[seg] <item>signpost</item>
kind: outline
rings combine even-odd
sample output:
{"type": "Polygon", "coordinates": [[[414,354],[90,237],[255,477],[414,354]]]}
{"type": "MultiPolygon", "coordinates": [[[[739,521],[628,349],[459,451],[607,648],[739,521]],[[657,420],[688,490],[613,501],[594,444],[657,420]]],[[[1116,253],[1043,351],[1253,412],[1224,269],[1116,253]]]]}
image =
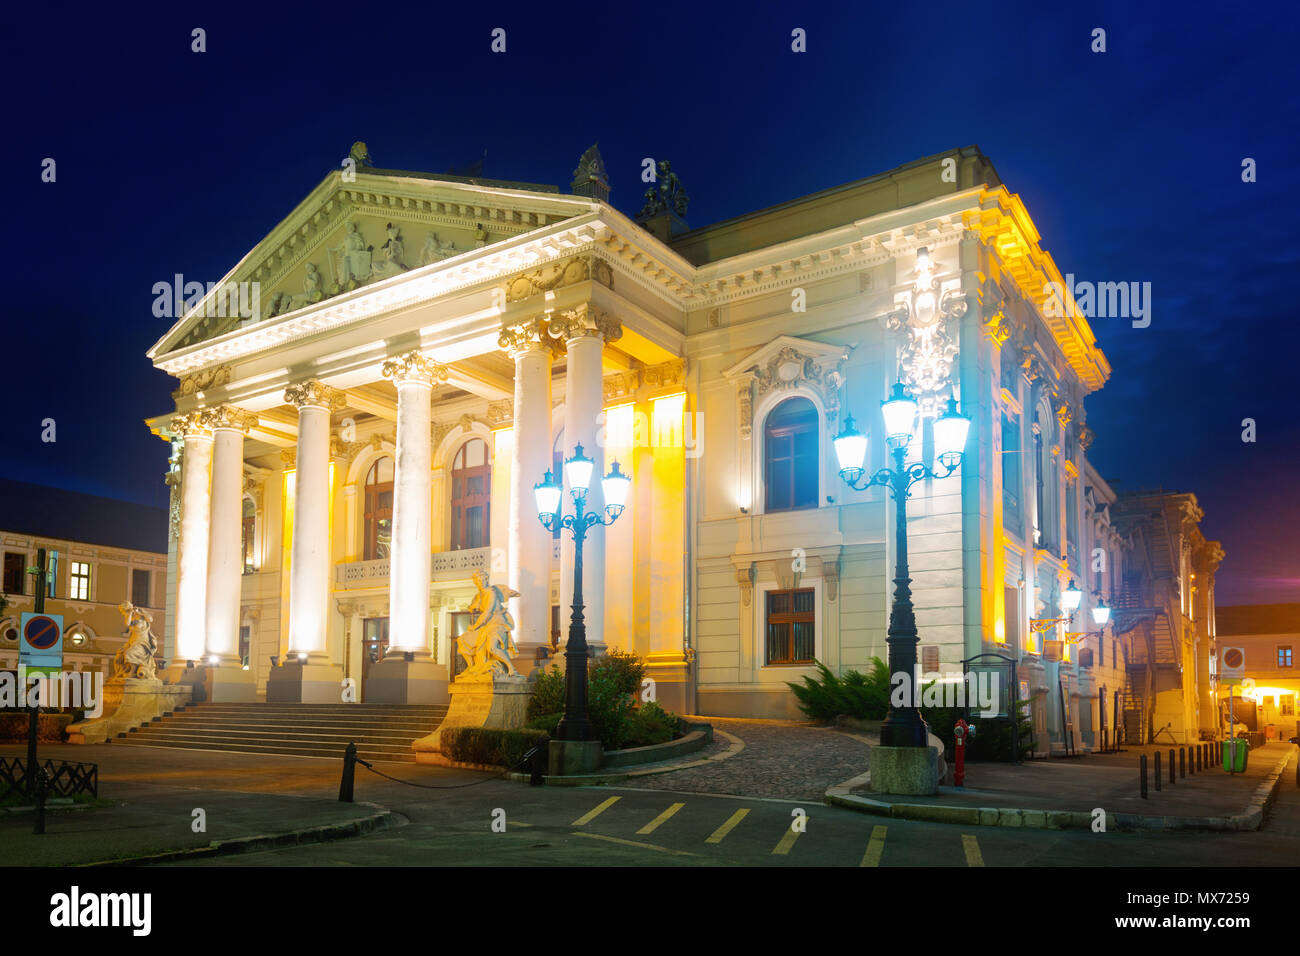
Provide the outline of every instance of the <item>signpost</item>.
{"type": "MultiPolygon", "coordinates": [[[[46,549],[37,550],[37,565],[26,570],[35,578],[34,612],[23,612],[21,620],[20,673],[26,674],[25,668],[36,668],[45,672],[42,676],[48,677],[51,666],[57,674],[62,668],[62,615],[46,615],[44,611],[47,589],[47,560],[46,549]]],[[[27,792],[34,796],[38,785],[37,745],[39,716],[39,703],[32,703],[29,697],[29,723],[25,783],[27,792]]],[[[25,676],[19,692],[27,694],[25,676]]]]}
{"type": "MultiPolygon", "coordinates": [[[[1245,649],[1240,646],[1223,647],[1219,660],[1220,683],[1229,685],[1228,746],[1225,751],[1224,766],[1231,774],[1245,769],[1244,753],[1241,760],[1237,760],[1237,749],[1239,744],[1235,734],[1235,719],[1233,711],[1233,699],[1231,687],[1243,681],[1245,670],[1245,649]]],[[[1241,741],[1242,745],[1248,746],[1247,741],[1241,741]]]]}

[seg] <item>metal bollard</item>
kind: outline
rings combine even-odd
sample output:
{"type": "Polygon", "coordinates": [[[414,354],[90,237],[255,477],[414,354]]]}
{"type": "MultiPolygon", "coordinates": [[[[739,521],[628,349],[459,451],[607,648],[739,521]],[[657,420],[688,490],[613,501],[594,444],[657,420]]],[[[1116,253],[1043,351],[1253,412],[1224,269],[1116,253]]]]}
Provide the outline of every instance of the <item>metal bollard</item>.
{"type": "Polygon", "coordinates": [[[1196,766],[1197,772],[1202,772],[1204,769],[1204,744],[1199,744],[1196,748],[1196,766]]]}
{"type": "Polygon", "coordinates": [[[1186,778],[1186,748],[1179,748],[1179,777],[1186,778]]]}
{"type": "Polygon", "coordinates": [[[1176,753],[1174,748],[1170,748],[1169,753],[1169,783],[1176,783],[1176,753]]]}
{"type": "Polygon", "coordinates": [[[1147,756],[1144,754],[1139,756],[1140,766],[1140,795],[1142,799],[1148,799],[1147,756]]]}
{"type": "Polygon", "coordinates": [[[49,782],[45,769],[37,766],[35,779],[36,814],[33,833],[38,834],[44,834],[46,828],[45,824],[46,802],[48,794],[49,782]]]}
{"type": "Polygon", "coordinates": [[[1161,755],[1158,749],[1154,755],[1154,782],[1156,791],[1160,791],[1162,788],[1161,776],[1162,778],[1161,755]]]}
{"type": "Polygon", "coordinates": [[[338,798],[340,802],[354,802],[354,784],[355,766],[357,759],[357,749],[354,742],[350,742],[345,749],[343,769],[338,798]]]}
{"type": "Polygon", "coordinates": [[[1195,775],[1195,761],[1194,748],[1187,748],[1187,765],[1188,773],[1193,776],[1195,775]]]}

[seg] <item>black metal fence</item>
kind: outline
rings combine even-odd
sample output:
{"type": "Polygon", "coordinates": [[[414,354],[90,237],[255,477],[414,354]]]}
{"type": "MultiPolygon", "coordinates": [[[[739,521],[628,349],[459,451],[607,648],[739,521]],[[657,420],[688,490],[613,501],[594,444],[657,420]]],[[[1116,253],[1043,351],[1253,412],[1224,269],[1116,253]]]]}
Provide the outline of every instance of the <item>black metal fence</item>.
{"type": "MultiPolygon", "coordinates": [[[[98,764],[48,760],[42,765],[46,773],[50,792],[59,796],[70,797],[84,793],[98,797],[98,764]]],[[[9,790],[16,790],[23,793],[33,793],[35,781],[30,779],[25,759],[0,757],[0,793],[9,790]]]]}

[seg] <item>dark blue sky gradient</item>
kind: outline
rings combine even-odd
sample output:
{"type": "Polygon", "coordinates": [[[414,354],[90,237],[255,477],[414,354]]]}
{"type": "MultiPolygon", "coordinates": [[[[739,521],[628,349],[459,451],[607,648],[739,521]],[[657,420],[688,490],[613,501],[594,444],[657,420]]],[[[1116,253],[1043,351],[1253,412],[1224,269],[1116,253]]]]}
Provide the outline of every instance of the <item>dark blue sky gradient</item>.
{"type": "Polygon", "coordinates": [[[1114,376],[1086,405],[1096,466],[1122,490],[1156,486],[1196,492],[1206,512],[1203,530],[1225,544],[1219,603],[1300,600],[1297,380],[1295,189],[1300,180],[1297,128],[1296,12],[1286,6],[1099,4],[1044,13],[1042,4],[917,5],[769,4],[459,6],[414,4],[284,7],[274,4],[82,13],[28,4],[1,40],[9,77],[4,165],[8,218],[2,475],[151,504],[165,504],[165,445],[148,434],[141,419],[170,409],[173,379],[152,369],[144,354],[168,324],[151,316],[152,286],[177,272],[206,281],[221,277],[363,139],[380,167],[443,171],[487,153],[486,176],[567,185],[579,154],[597,139],[611,171],[614,205],[637,212],[641,157],[670,158],[692,199],[689,221],[697,227],[963,145],[977,144],[1026,203],[1060,268],[1083,280],[1152,282],[1152,326],[1140,330],[1113,318],[1093,322],[1114,376]],[[508,53],[489,53],[490,30],[507,29],[508,53]],[[808,30],[808,53],[789,52],[792,28],[808,30]],[[190,53],[190,30],[207,29],[208,53],[190,53]],[[43,157],[58,160],[57,184],[39,182],[43,157]],[[1089,52],[1092,28],[1107,29],[1108,53],[1089,52]],[[1241,183],[1240,161],[1256,158],[1260,182],[1241,183]],[[40,421],[57,419],[58,442],[42,444],[40,421]],[[1258,443],[1239,440],[1244,417],[1258,421],[1258,443]]]}

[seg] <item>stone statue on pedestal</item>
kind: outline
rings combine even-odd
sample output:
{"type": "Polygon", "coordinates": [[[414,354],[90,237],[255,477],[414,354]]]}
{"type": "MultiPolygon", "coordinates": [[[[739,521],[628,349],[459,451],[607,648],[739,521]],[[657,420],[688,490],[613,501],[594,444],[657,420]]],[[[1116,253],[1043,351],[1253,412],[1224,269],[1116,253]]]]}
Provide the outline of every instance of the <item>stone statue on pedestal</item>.
{"type": "Polygon", "coordinates": [[[507,607],[507,600],[520,594],[515,590],[488,584],[483,572],[476,571],[472,577],[478,592],[467,610],[475,616],[469,628],[458,639],[459,651],[467,666],[459,678],[464,679],[505,676],[521,677],[511,661],[518,653],[512,635],[515,623],[507,607]]]}
{"type": "Polygon", "coordinates": [[[156,666],[157,640],[151,629],[152,617],[148,611],[125,601],[117,607],[126,621],[129,635],[128,641],[115,655],[113,662],[112,678],[127,678],[149,680],[156,680],[156,666]]]}

